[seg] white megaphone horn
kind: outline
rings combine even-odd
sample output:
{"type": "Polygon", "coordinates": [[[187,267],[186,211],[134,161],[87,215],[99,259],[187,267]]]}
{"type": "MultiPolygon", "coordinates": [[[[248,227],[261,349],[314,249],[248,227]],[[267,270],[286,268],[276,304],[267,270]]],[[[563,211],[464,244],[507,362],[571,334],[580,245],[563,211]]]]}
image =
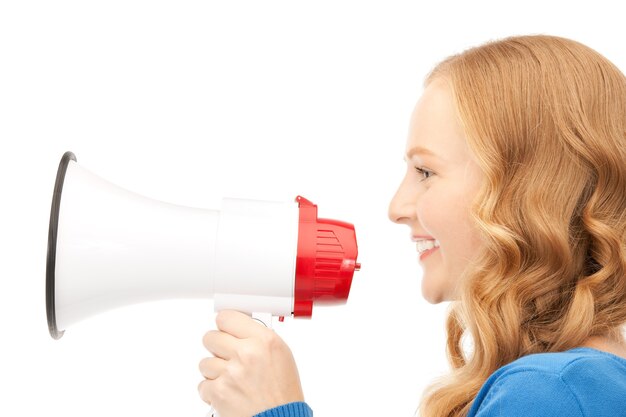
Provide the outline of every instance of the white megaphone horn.
{"type": "Polygon", "coordinates": [[[300,196],[290,202],[274,202],[224,198],[220,210],[191,208],[153,200],[128,191],[97,176],[80,166],[72,152],[66,152],[60,161],[53,195],[49,228],[46,275],[46,306],[49,331],[53,338],[59,339],[68,327],[85,318],[114,308],[146,301],[175,298],[213,298],[215,311],[233,309],[251,314],[260,313],[278,316],[311,317],[313,304],[341,304],[347,301],[354,272],[360,269],[354,225],[345,222],[317,218],[317,206],[300,196]]]}

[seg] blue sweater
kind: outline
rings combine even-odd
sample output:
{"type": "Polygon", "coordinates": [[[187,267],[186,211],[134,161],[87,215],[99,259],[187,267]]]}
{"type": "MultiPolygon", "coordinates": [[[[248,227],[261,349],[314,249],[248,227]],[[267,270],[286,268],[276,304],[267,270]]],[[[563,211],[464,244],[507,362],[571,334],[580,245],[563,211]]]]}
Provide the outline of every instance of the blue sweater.
{"type": "Polygon", "coordinates": [[[546,353],[530,355],[519,359],[497,370],[485,383],[479,392],[467,417],[554,417],[558,416],[579,417],[626,417],[626,360],[611,354],[589,348],[577,348],[561,353],[546,353]]]}
{"type": "MultiPolygon", "coordinates": [[[[560,353],[546,353],[530,355],[519,359],[497,370],[485,383],[479,392],[467,417],[626,417],[626,360],[611,354],[589,348],[578,348],[560,353]]],[[[312,417],[313,413],[306,404],[301,402],[288,404],[264,412],[254,417],[312,417]]]]}
{"type": "Polygon", "coordinates": [[[313,412],[307,404],[303,402],[294,402],[288,404],[277,407],[263,412],[254,416],[255,417],[313,417],[313,412]]]}

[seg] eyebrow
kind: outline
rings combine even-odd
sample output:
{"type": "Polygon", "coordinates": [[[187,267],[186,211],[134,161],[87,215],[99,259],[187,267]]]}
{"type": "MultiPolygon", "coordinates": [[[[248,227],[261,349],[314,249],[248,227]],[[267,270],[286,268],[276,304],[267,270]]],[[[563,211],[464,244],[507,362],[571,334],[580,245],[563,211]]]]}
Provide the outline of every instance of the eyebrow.
{"type": "Polygon", "coordinates": [[[415,154],[419,154],[431,156],[439,159],[444,160],[439,156],[435,154],[435,153],[428,149],[420,146],[418,146],[411,148],[407,153],[407,157],[410,158],[415,154]]]}

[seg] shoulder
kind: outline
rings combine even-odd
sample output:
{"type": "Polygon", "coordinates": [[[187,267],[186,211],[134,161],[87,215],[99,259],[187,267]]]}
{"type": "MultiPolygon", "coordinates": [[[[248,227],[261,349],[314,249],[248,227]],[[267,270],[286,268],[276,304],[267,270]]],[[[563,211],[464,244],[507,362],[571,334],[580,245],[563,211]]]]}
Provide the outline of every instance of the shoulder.
{"type": "Polygon", "coordinates": [[[581,348],[559,353],[546,353],[531,355],[521,358],[499,369],[487,380],[475,399],[472,409],[468,416],[541,416],[580,416],[603,415],[607,416],[620,415],[626,407],[626,360],[609,354],[592,349],[581,348]]]}

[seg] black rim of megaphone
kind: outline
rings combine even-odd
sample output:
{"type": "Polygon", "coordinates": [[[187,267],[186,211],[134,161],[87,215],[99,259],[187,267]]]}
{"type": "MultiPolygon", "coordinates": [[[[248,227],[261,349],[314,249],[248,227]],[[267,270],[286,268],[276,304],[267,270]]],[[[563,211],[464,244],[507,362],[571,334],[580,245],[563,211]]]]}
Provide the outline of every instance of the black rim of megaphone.
{"type": "Polygon", "coordinates": [[[58,168],[55,184],[51,208],[48,237],[47,257],[46,268],[46,306],[48,326],[50,334],[54,339],[58,339],[62,337],[65,332],[59,330],[57,326],[56,319],[55,287],[56,251],[58,224],[62,191],[66,172],[70,161],[76,161],[76,157],[73,153],[68,151],[63,155],[58,168]]]}

